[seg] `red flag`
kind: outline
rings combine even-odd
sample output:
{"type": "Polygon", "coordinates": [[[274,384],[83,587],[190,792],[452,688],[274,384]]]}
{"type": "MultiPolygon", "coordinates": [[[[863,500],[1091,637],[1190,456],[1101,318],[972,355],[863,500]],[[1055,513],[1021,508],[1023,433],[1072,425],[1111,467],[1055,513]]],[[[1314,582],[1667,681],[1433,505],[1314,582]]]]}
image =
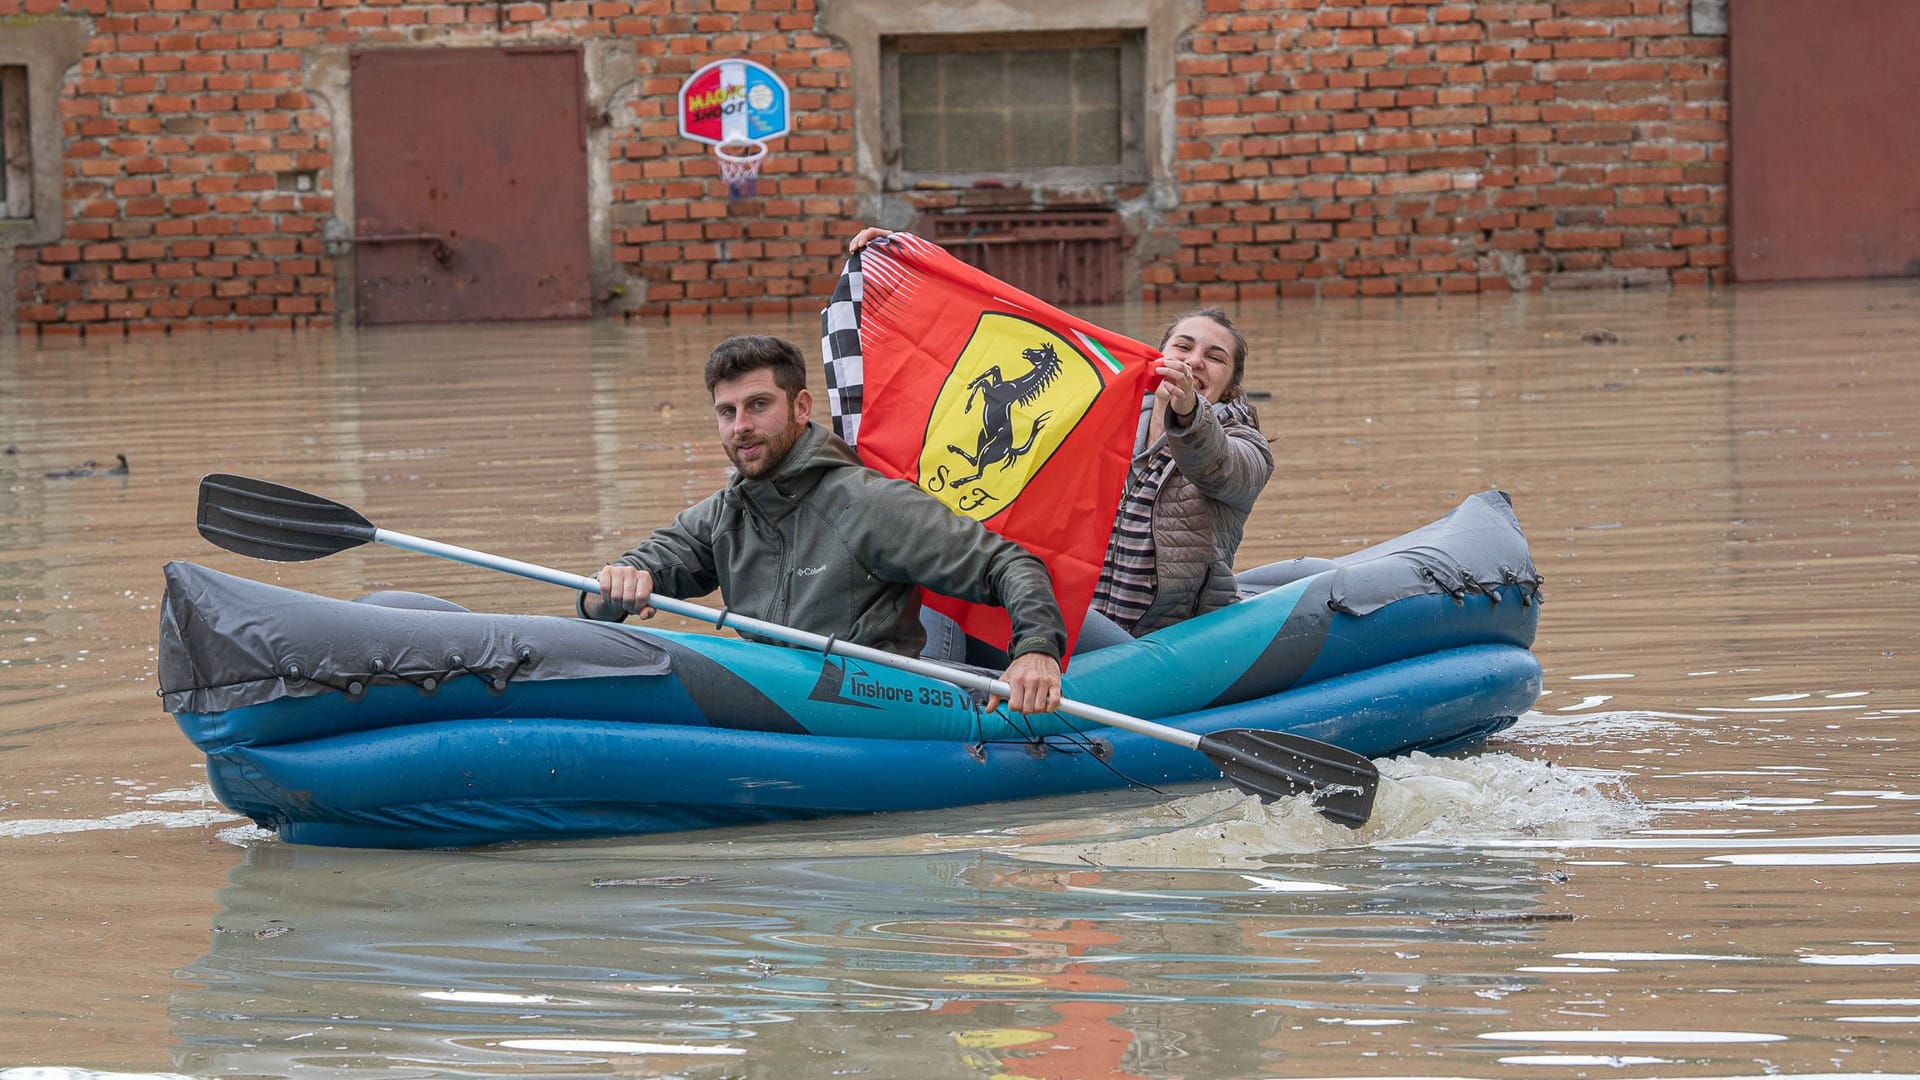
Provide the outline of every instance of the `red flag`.
{"type": "MultiPolygon", "coordinates": [[[[1072,645],[1093,595],[1133,452],[1143,398],[1157,383],[1157,349],[1096,327],[960,262],[940,247],[910,234],[895,233],[871,244],[851,259],[823,316],[823,345],[828,371],[828,399],[836,430],[879,472],[914,482],[956,511],[1021,544],[1048,564],[1072,645]]],[[[1005,648],[1011,631],[1005,611],[927,593],[927,604],[955,618],[974,636],[1005,648]]]]}

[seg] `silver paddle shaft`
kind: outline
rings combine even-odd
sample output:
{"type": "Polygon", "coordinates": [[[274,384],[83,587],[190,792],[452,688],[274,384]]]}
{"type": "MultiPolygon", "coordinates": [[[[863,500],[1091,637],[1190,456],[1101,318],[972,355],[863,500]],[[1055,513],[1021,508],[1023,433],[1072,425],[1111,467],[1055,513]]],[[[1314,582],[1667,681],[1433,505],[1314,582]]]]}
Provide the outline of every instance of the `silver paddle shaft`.
{"type": "MultiPolygon", "coordinates": [[[[827,655],[851,657],[1008,699],[1012,691],[1006,683],[977,673],[918,658],[902,656],[879,649],[656,594],[647,603],[662,611],[806,648],[827,655]]],[[[499,570],[529,579],[594,594],[601,592],[597,579],[390,530],[375,528],[373,539],[378,543],[466,564],[499,570]]],[[[1200,749],[1201,737],[1191,732],[1064,698],[1056,711],[1196,750],[1200,749]]]]}

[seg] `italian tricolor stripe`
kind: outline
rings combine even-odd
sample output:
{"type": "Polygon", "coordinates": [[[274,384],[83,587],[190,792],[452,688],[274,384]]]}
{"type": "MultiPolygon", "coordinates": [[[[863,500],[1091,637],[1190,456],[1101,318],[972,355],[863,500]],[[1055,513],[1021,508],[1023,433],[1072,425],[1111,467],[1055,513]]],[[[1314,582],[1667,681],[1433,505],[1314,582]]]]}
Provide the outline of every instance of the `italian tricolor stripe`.
{"type": "Polygon", "coordinates": [[[1076,338],[1115,375],[1123,374],[1124,369],[1122,363],[1118,360],[1103,346],[1095,339],[1075,327],[1072,331],[1076,338]]]}

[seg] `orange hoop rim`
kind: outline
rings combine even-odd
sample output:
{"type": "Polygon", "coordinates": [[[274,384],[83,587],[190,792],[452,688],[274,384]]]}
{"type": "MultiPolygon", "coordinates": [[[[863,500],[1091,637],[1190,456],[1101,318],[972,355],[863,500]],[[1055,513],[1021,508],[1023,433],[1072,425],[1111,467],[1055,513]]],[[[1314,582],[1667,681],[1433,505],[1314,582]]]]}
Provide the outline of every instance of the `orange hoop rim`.
{"type": "Polygon", "coordinates": [[[715,144],[713,154],[724,163],[744,165],[755,164],[765,157],[769,147],[763,142],[758,140],[736,140],[715,144]]]}

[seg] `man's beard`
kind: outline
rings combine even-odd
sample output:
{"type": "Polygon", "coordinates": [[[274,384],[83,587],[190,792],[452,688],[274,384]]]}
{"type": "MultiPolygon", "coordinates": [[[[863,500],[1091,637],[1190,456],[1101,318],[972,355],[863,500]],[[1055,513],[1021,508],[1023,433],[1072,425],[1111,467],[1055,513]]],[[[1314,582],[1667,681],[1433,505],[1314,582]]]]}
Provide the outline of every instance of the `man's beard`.
{"type": "Polygon", "coordinates": [[[739,474],[749,479],[758,479],[769,475],[779,467],[790,452],[804,428],[798,425],[791,425],[781,432],[757,440],[751,445],[757,445],[762,449],[756,461],[749,463],[742,462],[739,446],[729,443],[724,446],[725,452],[739,474]]]}

